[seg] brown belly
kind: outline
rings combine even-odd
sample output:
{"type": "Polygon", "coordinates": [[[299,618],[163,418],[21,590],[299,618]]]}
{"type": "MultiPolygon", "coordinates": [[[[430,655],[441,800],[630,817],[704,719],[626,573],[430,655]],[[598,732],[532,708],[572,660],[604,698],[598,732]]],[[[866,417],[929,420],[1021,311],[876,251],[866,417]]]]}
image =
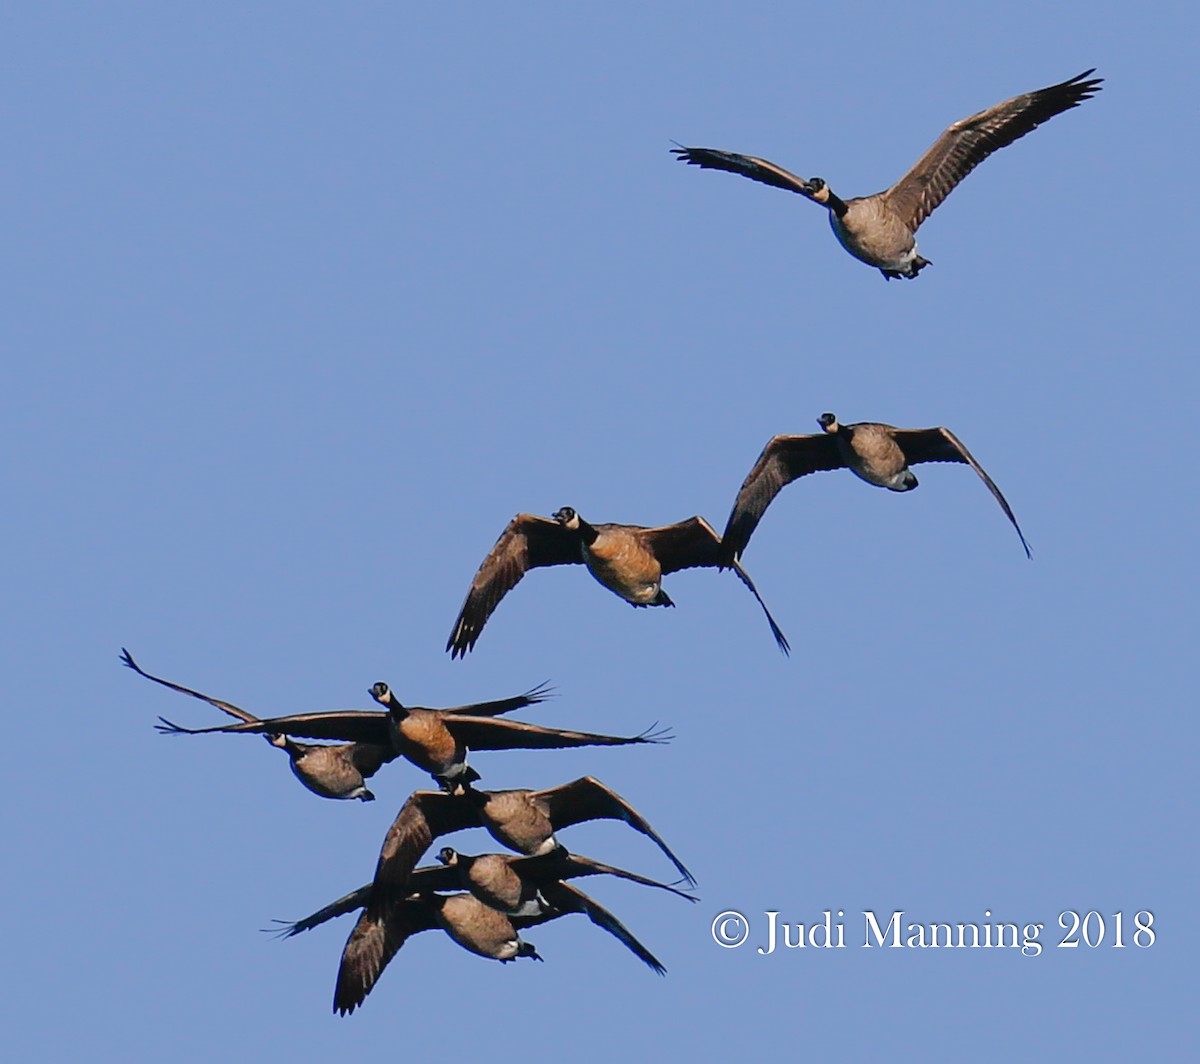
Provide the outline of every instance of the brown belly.
{"type": "Polygon", "coordinates": [[[660,588],[661,568],[656,558],[634,536],[627,534],[610,534],[598,538],[592,545],[584,548],[584,560],[589,570],[596,580],[625,600],[644,606],[657,597],[660,588]]]}
{"type": "Polygon", "coordinates": [[[447,897],[438,913],[438,921],[454,941],[470,951],[485,957],[494,958],[513,956],[515,951],[516,932],[508,918],[498,911],[489,907],[469,893],[447,897]]]}
{"type": "Polygon", "coordinates": [[[432,773],[437,773],[462,760],[465,754],[443,722],[438,714],[430,712],[412,711],[399,724],[400,747],[405,756],[418,766],[432,773]]]}
{"type": "Polygon", "coordinates": [[[513,793],[493,794],[483,808],[483,816],[489,832],[502,844],[523,854],[532,854],[541,850],[553,834],[553,828],[547,815],[523,792],[513,793]]]}

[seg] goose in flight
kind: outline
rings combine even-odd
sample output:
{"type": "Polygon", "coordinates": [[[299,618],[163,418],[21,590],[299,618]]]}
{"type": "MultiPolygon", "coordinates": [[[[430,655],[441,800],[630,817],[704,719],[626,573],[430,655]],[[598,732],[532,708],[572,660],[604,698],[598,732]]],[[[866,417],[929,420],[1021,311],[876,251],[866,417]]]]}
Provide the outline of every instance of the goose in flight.
{"type": "MultiPolygon", "coordinates": [[[[284,733],[265,733],[268,743],[288,753],[292,771],[301,784],[318,796],[335,799],[374,800],[374,795],[365,785],[365,781],[375,774],[381,766],[398,756],[390,743],[355,742],[336,745],[307,744],[297,742],[284,733]]],[[[150,681],[205,702],[245,723],[260,723],[259,718],[234,705],[150,674],[138,665],[127,650],[123,648],[121,660],[128,667],[150,681]]]]}
{"type": "MultiPolygon", "coordinates": [[[[698,516],[670,525],[648,528],[640,526],[609,523],[592,525],[580,517],[574,509],[565,506],[549,518],[521,512],[513,518],[479,567],[445,648],[455,657],[463,656],[473,648],[486,622],[504,597],[530,569],[566,564],[583,564],[598,582],[635,607],[675,605],[660,584],[664,575],[686,568],[720,566],[720,539],[709,523],[698,516]]],[[[727,563],[754,596],[762,608],[778,646],[787,655],[789,646],[747,572],[736,561],[727,563]]]]}
{"type": "Polygon", "coordinates": [[[216,727],[188,729],[163,718],[158,730],[171,734],[244,733],[287,733],[307,738],[345,740],[385,746],[431,774],[440,785],[451,788],[481,778],[466,761],[468,750],[530,749],[554,749],[598,745],[621,745],[666,742],[670,736],[651,730],[630,738],[550,728],[523,722],[497,719],[497,715],[541,701],[547,696],[543,688],[510,699],[446,709],[409,708],[398,702],[387,683],[379,682],[369,690],[373,697],[387,708],[387,712],[344,710],[301,714],[216,727]]]}
{"type": "Polygon", "coordinates": [[[802,476],[819,471],[847,468],[867,483],[896,492],[908,492],[919,485],[909,466],[924,462],[952,462],[968,464],[984,482],[1018,534],[1027,557],[1032,553],[1009,505],[1001,491],[953,432],[946,428],[898,429],[887,424],[868,422],[842,425],[832,413],[823,413],[817,420],[823,432],[809,435],[777,435],[769,441],[738,492],[722,538],[722,552],[727,565],[739,558],[767,507],[783,487],[802,476]]]}
{"type": "Polygon", "coordinates": [[[826,208],[836,238],[851,255],[881,271],[885,278],[913,278],[931,262],[918,254],[914,235],[923,221],[976,166],[994,152],[1014,142],[1054,116],[1075,107],[1100,91],[1102,78],[1091,78],[1094,68],[1058,84],[1016,96],[950,125],[909,171],[891,187],[873,195],[844,200],[835,195],[823,178],[816,177],[806,180],[765,159],[716,149],[680,147],[671,150],[681,161],[693,165],[732,172],[772,186],[800,194],[826,208]]]}

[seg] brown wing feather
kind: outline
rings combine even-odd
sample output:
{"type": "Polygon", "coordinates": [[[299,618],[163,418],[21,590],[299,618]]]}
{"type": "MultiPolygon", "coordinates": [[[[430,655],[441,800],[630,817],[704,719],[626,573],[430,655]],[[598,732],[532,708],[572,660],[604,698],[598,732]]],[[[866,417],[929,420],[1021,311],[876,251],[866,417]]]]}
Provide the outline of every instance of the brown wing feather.
{"type": "Polygon", "coordinates": [[[782,488],[800,477],[815,472],[842,468],[845,464],[834,437],[829,433],[807,435],[777,435],[769,441],[744,481],[735,500],[722,538],[721,549],[721,564],[726,567],[741,556],[764,512],[782,488]]]}
{"type": "Polygon", "coordinates": [[[376,867],[374,885],[401,891],[407,886],[410,874],[436,837],[482,824],[476,807],[460,796],[434,791],[417,791],[410,796],[400,810],[388,831],[376,867]]]}
{"type": "Polygon", "coordinates": [[[143,677],[153,682],[203,701],[244,722],[253,722],[260,719],[236,706],[150,674],[142,669],[134,660],[126,648],[122,648],[121,660],[123,664],[130,668],[143,677]]]}
{"type": "Polygon", "coordinates": [[[648,733],[631,737],[622,737],[548,728],[526,722],[489,718],[475,718],[463,716],[444,717],[444,723],[453,736],[470,750],[528,749],[552,749],[599,745],[624,745],[666,741],[660,733],[648,733]]]}
{"type": "Polygon", "coordinates": [[[1031,558],[1031,551],[1012,510],[1000,489],[955,434],[944,426],[920,430],[896,430],[894,438],[904,453],[906,460],[910,465],[926,462],[954,462],[967,464],[973,469],[988,488],[1006,515],[1019,536],[1027,556],[1031,558]]]}
{"type": "Polygon", "coordinates": [[[478,569],[446,645],[453,658],[461,657],[473,648],[484,625],[505,594],[515,586],[530,568],[583,562],[577,539],[556,521],[523,512],[514,517],[478,569]]]}
{"type": "Polygon", "coordinates": [[[687,568],[716,566],[718,562],[718,552],[720,540],[715,531],[703,517],[695,516],[672,525],[636,529],[636,533],[645,545],[656,557],[664,575],[687,568]]]}
{"type": "Polygon", "coordinates": [[[645,819],[626,800],[593,777],[587,776],[552,789],[536,792],[535,797],[545,800],[551,822],[556,829],[595,819],[622,819],[636,830],[653,840],[690,885],[695,885],[696,880],[645,819]]]}
{"type": "Polygon", "coordinates": [[[339,968],[334,997],[334,1011],[344,1015],[354,1011],[363,1001],[378,980],[383,970],[409,936],[438,927],[432,904],[421,899],[389,899],[377,908],[373,906],[364,911],[346,943],[339,968]]]}
{"type": "Polygon", "coordinates": [[[703,168],[717,169],[738,174],[762,183],[813,198],[807,181],[788,171],[764,159],[716,149],[679,147],[671,150],[680,161],[703,168]]]}
{"type": "Polygon", "coordinates": [[[948,127],[914,166],[884,194],[889,207],[914,231],[960,182],[980,163],[995,151],[1012,143],[1056,115],[1077,106],[1097,92],[1103,79],[1088,79],[1095,69],[1090,69],[1071,79],[1049,87],[1016,96],[954,123],[948,127]]]}

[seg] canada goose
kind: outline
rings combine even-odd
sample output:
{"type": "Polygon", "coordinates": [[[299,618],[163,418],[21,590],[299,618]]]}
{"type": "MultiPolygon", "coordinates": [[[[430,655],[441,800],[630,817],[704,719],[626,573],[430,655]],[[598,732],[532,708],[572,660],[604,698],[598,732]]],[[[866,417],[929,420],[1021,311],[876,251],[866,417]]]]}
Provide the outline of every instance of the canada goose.
{"type": "Polygon", "coordinates": [[[643,817],[628,802],[590,775],[551,789],[482,791],[465,785],[450,793],[443,791],[415,791],[404,804],[389,829],[380,852],[374,883],[398,892],[406,888],[412,871],[436,837],[482,825],[500,844],[527,855],[547,854],[562,848],[556,836],[556,830],[593,819],[622,820],[655,842],[690,886],[695,884],[695,879],[643,817]]]}
{"type": "Polygon", "coordinates": [[[827,208],[835,237],[852,256],[879,269],[888,281],[894,277],[914,278],[930,262],[918,254],[914,234],[925,219],[974,168],[995,151],[1010,144],[1058,114],[1075,107],[1100,90],[1102,79],[1089,79],[1094,67],[1062,83],[1014,97],[950,125],[910,170],[887,190],[873,195],[842,201],[821,178],[803,179],[766,160],[716,149],[679,147],[671,151],[685,163],[737,173],[760,182],[800,194],[827,208]]]}
{"type": "MultiPolygon", "coordinates": [[[[270,744],[285,751],[289,755],[291,769],[298,780],[310,791],[322,797],[340,799],[374,800],[375,796],[363,783],[383,765],[397,756],[390,743],[383,745],[365,742],[336,745],[316,745],[299,743],[282,733],[269,733],[264,736],[270,744]]],[[[241,721],[258,723],[260,719],[236,706],[147,673],[134,660],[128,651],[122,647],[121,662],[148,680],[206,702],[241,721]]]]}
{"type": "Polygon", "coordinates": [[[917,487],[919,482],[908,466],[923,462],[956,462],[970,465],[990,490],[1018,534],[1028,558],[1032,555],[1011,508],[997,486],[956,436],[946,427],[904,430],[880,423],[840,424],[833,413],[823,413],[817,420],[823,431],[818,434],[793,436],[779,435],[770,439],[739,491],[722,537],[722,552],[728,564],[740,556],[768,505],[785,485],[811,472],[848,468],[865,482],[897,492],[907,492],[917,487]]]}
{"type": "Polygon", "coordinates": [[[432,709],[402,706],[385,683],[379,682],[369,690],[374,698],[389,708],[387,713],[352,710],[310,713],[217,727],[194,729],[184,728],[163,718],[158,730],[173,734],[240,733],[286,733],[312,738],[388,744],[393,751],[431,774],[438,783],[447,787],[481,778],[466,762],[467,750],[530,749],[552,749],[597,745],[619,745],[667,742],[671,736],[651,730],[629,738],[548,728],[528,723],[495,719],[495,715],[544,700],[545,692],[539,688],[517,698],[450,709],[432,709]]]}
{"type": "MultiPolygon", "coordinates": [[[[522,512],[513,518],[479,567],[446,646],[453,659],[464,655],[474,647],[485,623],[506,593],[532,568],[565,564],[584,564],[596,580],[635,607],[675,605],[661,587],[661,576],[686,568],[719,566],[720,540],[708,522],[697,516],[672,525],[649,528],[611,523],[591,525],[569,507],[563,507],[551,519],[522,512]]],[[[733,569],[760,604],[780,649],[787,655],[789,645],[746,571],[734,561],[733,569]]]]}
{"type": "MultiPolygon", "coordinates": [[[[371,991],[390,960],[411,935],[440,925],[461,946],[482,956],[507,961],[526,955],[541,960],[532,946],[519,938],[518,930],[574,913],[583,913],[595,924],[613,935],[658,974],[665,975],[666,968],[611,912],[580,890],[564,882],[546,883],[541,890],[549,908],[542,914],[531,916],[507,916],[470,894],[439,895],[431,893],[389,899],[370,920],[365,911],[348,938],[338,972],[333,1010],[343,1015],[353,1012],[371,991]]],[[[367,906],[373,889],[369,883],[300,921],[282,926],[280,936],[289,937],[314,928],[329,920],[367,906]]]]}
{"type": "Polygon", "coordinates": [[[606,874],[667,891],[694,902],[696,898],[670,885],[559,849],[543,855],[519,856],[497,853],[478,855],[462,854],[450,847],[443,847],[437,856],[444,869],[427,869],[411,883],[412,887],[421,891],[430,890],[466,889],[489,905],[513,916],[533,916],[551,911],[540,890],[547,883],[586,876],[606,874]]]}

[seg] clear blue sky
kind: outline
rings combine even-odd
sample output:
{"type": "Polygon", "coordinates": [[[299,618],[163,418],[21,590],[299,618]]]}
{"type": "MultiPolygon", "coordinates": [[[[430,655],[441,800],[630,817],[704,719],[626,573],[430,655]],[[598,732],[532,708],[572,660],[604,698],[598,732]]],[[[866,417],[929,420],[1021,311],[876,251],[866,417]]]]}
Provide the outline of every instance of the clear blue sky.
{"type": "MultiPolygon", "coordinates": [[[[495,1039],[516,1059],[526,1038],[577,1060],[790,1057],[825,1060],[1181,1059],[1194,1033],[1196,749],[1195,47],[1200,21],[1185,5],[1006,4],[672,5],[292,5],[16,4],[2,16],[3,389],[6,747],[3,1028],[11,1059],[231,1059],[478,1055],[495,1039]],[[499,967],[426,934],[404,948],[358,1015],[330,1015],[334,976],[349,920],[282,944],[257,933],[272,917],[297,918],[369,879],[389,819],[423,775],[399,762],[378,775],[374,805],[321,801],[302,790],[263,741],[220,736],[167,740],[151,730],[158,713],[195,725],[221,723],[214,711],[142,682],[117,662],[123,644],[150,670],[267,714],[371,705],[366,688],[382,678],[407,702],[440,705],[505,696],[550,678],[561,695],[528,719],[619,733],[668,722],[679,736],[670,747],[476,756],[487,785],[545,787],[591,772],[633,800],[699,877],[699,905],[618,882],[588,884],[670,968],[662,981],[578,916],[529,933],[547,962],[499,967]],[[503,603],[465,663],[441,650],[473,571],[513,513],[573,506],[590,519],[659,524],[702,513],[721,526],[742,478],[772,433],[813,431],[823,410],[907,426],[950,425],[998,481],[1035,549],[1030,563],[993,500],[966,468],[924,466],[919,491],[899,497],[829,473],[790,488],[768,513],[744,559],[795,649],[783,660],[752,600],[729,574],[682,572],[666,584],[678,609],[634,612],[577,570],[535,573],[503,603]],[[1105,91],[982,164],[920,230],[921,251],[935,263],[914,282],[888,283],[836,247],[821,211],[795,196],[671,161],[671,140],[759,154],[852,196],[885,188],[952,119],[1096,66],[1105,91]],[[915,921],[1042,921],[1044,952],[860,949],[862,909],[915,921]],[[715,946],[708,925],[725,908],[808,923],[829,908],[846,912],[848,949],[760,954],[715,946]],[[1134,914],[1155,912],[1154,947],[1056,949],[1060,911],[1134,914]]],[[[616,824],[563,833],[575,850],[655,876],[672,870],[650,843],[616,824]]],[[[490,848],[476,832],[448,840],[467,853],[490,848]]]]}

